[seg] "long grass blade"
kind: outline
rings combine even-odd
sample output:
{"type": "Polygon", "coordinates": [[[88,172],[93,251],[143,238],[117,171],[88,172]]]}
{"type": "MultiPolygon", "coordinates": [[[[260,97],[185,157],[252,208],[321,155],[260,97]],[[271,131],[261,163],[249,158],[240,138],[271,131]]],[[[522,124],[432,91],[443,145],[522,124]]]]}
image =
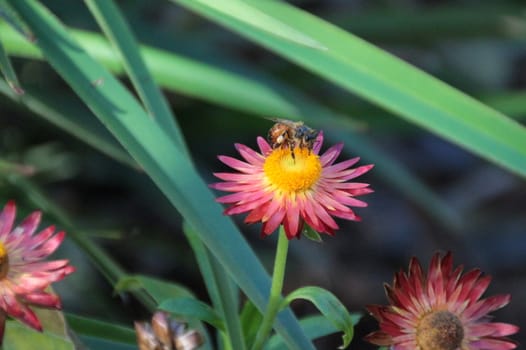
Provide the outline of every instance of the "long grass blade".
{"type": "Polygon", "coordinates": [[[285,3],[272,0],[261,1],[247,0],[248,3],[278,20],[287,20],[290,26],[320,42],[327,50],[316,50],[298,45],[291,45],[236,17],[234,13],[228,15],[218,11],[211,4],[213,0],[196,2],[189,0],[177,0],[177,3],[229,28],[235,32],[266,47],[328,80],[430,131],[520,175],[526,176],[526,128],[500,113],[448,85],[376,47],[316,17],[285,3]]]}
{"type": "Polygon", "coordinates": [[[124,67],[147,110],[171,136],[175,138],[175,142],[181,147],[186,150],[186,146],[183,139],[183,136],[171,111],[166,100],[155,83],[153,78],[142,57],[137,44],[129,27],[119,9],[112,0],[85,0],[88,7],[105,33],[119,53],[124,67]]]}
{"type": "MultiPolygon", "coordinates": [[[[222,215],[220,206],[216,203],[213,195],[180,148],[170,140],[166,134],[154,121],[149,118],[139,104],[113,76],[89,56],[82,49],[69,35],[64,27],[43,7],[35,1],[23,0],[9,0],[10,3],[38,36],[38,45],[50,63],[55,69],[113,133],[183,216],[196,230],[207,247],[225,267],[250,299],[262,310],[265,306],[268,299],[270,280],[263,267],[237,229],[230,220],[222,215]],[[105,82],[94,87],[92,82],[101,80],[105,82]]],[[[276,327],[291,349],[313,349],[313,346],[300,329],[298,322],[290,311],[285,311],[276,322],[276,327]]]]}

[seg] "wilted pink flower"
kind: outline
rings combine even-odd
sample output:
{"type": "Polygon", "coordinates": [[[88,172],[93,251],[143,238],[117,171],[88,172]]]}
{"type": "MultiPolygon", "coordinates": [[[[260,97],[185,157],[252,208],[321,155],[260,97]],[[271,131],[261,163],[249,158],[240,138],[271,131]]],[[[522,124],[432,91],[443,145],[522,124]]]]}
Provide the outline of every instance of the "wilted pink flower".
{"type": "Polygon", "coordinates": [[[517,333],[520,327],[506,323],[492,322],[488,314],[507,305],[510,300],[510,295],[501,295],[480,299],[490,283],[491,276],[482,276],[481,270],[475,269],[464,274],[462,265],[453,269],[452,255],[449,253],[442,257],[437,252],[433,257],[426,277],[420,264],[416,258],[411,259],[408,273],[401,271],[396,274],[392,286],[385,286],[390,305],[386,306],[372,305],[367,308],[378,321],[380,330],[370,334],[365,338],[371,343],[382,346],[389,346],[394,350],[499,350],[516,349],[517,343],[505,337],[517,333]]]}
{"type": "Polygon", "coordinates": [[[218,198],[218,202],[231,204],[225,211],[225,215],[230,215],[248,212],[245,222],[250,223],[262,222],[262,235],[271,235],[282,223],[288,238],[299,237],[305,222],[318,232],[332,235],[339,227],[333,217],[356,221],[361,220],[350,207],[366,207],[366,203],[355,198],[372,192],[368,184],[348,181],[368,172],[374,165],[367,165],[348,169],[359,161],[358,157],[334,164],[343,147],[341,143],[329,148],[323,155],[318,155],[323,141],[323,136],[321,132],[312,150],[298,147],[292,151],[287,148],[272,149],[268,142],[261,137],[256,138],[261,153],[259,153],[242,144],[234,144],[244,161],[226,156],[218,156],[221,161],[239,172],[231,173],[217,173],[213,175],[226,182],[214,183],[211,187],[220,190],[235,193],[218,198]]]}
{"type": "Polygon", "coordinates": [[[60,309],[61,305],[59,297],[44,290],[53,282],[60,281],[67,275],[74,272],[74,268],[70,266],[68,260],[41,261],[56,250],[66,236],[64,232],[55,233],[55,227],[51,226],[34,235],[41,218],[41,213],[38,211],[31,214],[18,226],[13,228],[16,212],[16,206],[13,201],[9,201],[0,214],[0,343],[3,338],[6,317],[11,316],[21,321],[34,329],[41,331],[42,327],[39,320],[34,313],[28,306],[32,305],[60,309]]]}

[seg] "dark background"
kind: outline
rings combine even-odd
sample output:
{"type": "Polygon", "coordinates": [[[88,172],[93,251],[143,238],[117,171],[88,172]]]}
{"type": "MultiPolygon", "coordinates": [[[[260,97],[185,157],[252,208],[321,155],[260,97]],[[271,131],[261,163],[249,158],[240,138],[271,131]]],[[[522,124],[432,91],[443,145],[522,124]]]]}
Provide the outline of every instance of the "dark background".
{"type": "MultiPolygon", "coordinates": [[[[386,303],[382,283],[391,281],[395,271],[406,267],[411,256],[417,256],[426,267],[434,251],[453,251],[455,265],[462,264],[468,269],[478,267],[495,278],[486,295],[512,293],[512,304],[495,313],[496,320],[524,326],[526,277],[526,182],[521,178],[417,127],[374,107],[311,74],[170,2],[137,0],[118,2],[142,42],[238,72],[246,68],[260,70],[298,88],[316,100],[358,122],[364,134],[433,190],[458,216],[460,222],[438,222],[401,193],[382,181],[374,169],[359,180],[370,183],[376,192],[363,198],[370,206],[356,210],[363,218],[361,223],[343,222],[334,239],[325,235],[323,244],[304,240],[292,241],[284,292],[305,285],[318,285],[332,291],[353,311],[365,313],[365,304],[386,303]]],[[[171,206],[144,174],[119,164],[0,95],[0,154],[6,159],[35,166],[38,171],[31,178],[51,199],[71,216],[75,224],[101,237],[96,240],[131,273],[145,273],[188,285],[203,299],[208,300],[193,256],[181,232],[181,221],[171,206]]],[[[329,0],[325,1],[292,1],[297,5],[372,42],[469,94],[493,104],[523,124],[526,116],[526,99],[513,105],[501,103],[503,97],[524,92],[526,87],[526,5],[521,1],[414,1],[395,0],[377,1],[329,0]]],[[[237,156],[232,143],[241,142],[255,148],[257,135],[265,136],[271,122],[198,100],[166,92],[204,180],[214,182],[211,172],[224,169],[216,158],[217,154],[237,156]]],[[[72,258],[79,272],[57,286],[64,299],[66,310],[131,326],[132,319],[148,317],[144,309],[128,295],[113,296],[111,287],[71,243],[62,248],[62,254],[72,258]]],[[[70,92],[48,65],[39,61],[13,59],[24,88],[46,91],[68,99],[70,92]]],[[[47,0],[46,4],[66,23],[77,28],[96,30],[96,26],[83,3],[47,0]]],[[[260,240],[258,225],[247,227],[240,216],[235,218],[257,253],[270,269],[273,260],[275,237],[260,240]]],[[[374,349],[360,339],[378,327],[374,319],[366,314],[358,325],[351,349],[374,349]]],[[[0,196],[17,199],[26,212],[27,193],[2,178],[0,196]]],[[[318,348],[331,349],[339,345],[340,335],[317,341],[318,348]]],[[[296,302],[293,307],[299,315],[315,311],[304,302],[296,302]]],[[[526,342],[523,332],[512,337],[522,343],[526,342]]],[[[364,159],[360,164],[374,163],[375,159],[364,159]]],[[[340,159],[348,158],[356,154],[344,154],[340,159]]]]}

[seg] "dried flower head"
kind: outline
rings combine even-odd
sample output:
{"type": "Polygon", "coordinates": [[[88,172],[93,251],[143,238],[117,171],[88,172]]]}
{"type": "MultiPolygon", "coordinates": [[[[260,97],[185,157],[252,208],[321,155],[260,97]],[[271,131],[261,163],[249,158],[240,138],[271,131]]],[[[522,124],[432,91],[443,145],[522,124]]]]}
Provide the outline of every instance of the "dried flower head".
{"type": "Polygon", "coordinates": [[[187,329],[187,324],[171,318],[168,313],[161,311],[156,311],[152,317],[151,323],[145,322],[135,322],[135,327],[138,346],[140,350],[194,350],[201,346],[204,342],[202,335],[197,331],[193,329],[187,329]]]}

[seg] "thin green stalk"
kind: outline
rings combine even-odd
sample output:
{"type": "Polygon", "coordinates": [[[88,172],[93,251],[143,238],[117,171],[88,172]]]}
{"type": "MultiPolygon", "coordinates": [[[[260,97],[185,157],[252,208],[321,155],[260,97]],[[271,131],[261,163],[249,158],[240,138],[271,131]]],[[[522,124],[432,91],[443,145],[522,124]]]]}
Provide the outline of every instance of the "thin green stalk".
{"type": "Polygon", "coordinates": [[[282,297],[281,293],[283,285],[289,241],[285,233],[283,226],[281,226],[279,232],[278,242],[274,265],[274,269],[272,277],[272,282],[270,296],[266,311],[263,317],[261,326],[257,333],[255,341],[251,349],[254,350],[261,350],[271,330],[276,317],[280,308],[282,297]]]}

